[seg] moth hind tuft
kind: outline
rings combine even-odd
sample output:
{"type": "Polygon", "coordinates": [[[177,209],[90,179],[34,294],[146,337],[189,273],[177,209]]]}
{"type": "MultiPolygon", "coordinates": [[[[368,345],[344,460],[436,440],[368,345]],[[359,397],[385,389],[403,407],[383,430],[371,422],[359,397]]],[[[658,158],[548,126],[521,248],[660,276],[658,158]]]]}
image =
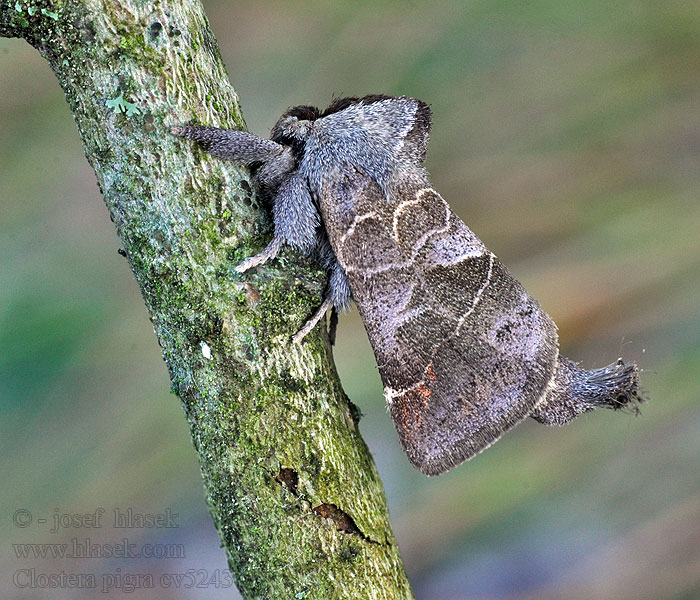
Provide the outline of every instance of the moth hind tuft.
{"type": "Polygon", "coordinates": [[[549,425],[565,425],[580,414],[599,408],[626,411],[636,414],[640,414],[639,405],[644,401],[640,394],[639,385],[639,370],[636,364],[626,364],[620,358],[617,362],[600,369],[586,370],[566,358],[559,357],[553,384],[548,389],[542,401],[530,415],[538,422],[549,425]]]}

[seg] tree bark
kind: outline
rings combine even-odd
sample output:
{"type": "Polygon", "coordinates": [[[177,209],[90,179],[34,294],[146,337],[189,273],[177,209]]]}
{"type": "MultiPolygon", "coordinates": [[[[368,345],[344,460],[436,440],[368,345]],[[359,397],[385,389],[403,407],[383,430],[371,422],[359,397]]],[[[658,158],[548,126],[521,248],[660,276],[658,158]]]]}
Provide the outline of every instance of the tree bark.
{"type": "Polygon", "coordinates": [[[226,550],[230,569],[244,598],[397,599],[412,597],[389,522],[385,496],[373,461],[358,431],[358,412],[344,394],[336,374],[325,330],[319,326],[300,346],[289,341],[322,300],[326,275],[298,254],[286,249],[276,262],[240,276],[233,267],[263,247],[272,234],[272,224],[244,170],[212,158],[168,132],[171,126],[187,122],[243,129],[243,117],[200,3],[192,0],[154,2],[93,0],[4,0],[0,2],[0,36],[24,38],[44,55],[62,86],[109,211],[143,295],[170,374],[173,392],[180,397],[199,459],[210,510],[226,550]]]}

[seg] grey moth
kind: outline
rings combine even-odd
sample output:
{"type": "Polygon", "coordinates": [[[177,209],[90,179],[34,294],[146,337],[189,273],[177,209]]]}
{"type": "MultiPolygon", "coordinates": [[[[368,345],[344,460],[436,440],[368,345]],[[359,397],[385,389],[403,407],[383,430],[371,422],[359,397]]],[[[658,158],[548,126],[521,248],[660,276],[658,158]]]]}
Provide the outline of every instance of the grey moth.
{"type": "Polygon", "coordinates": [[[272,128],[270,140],[246,132],[199,126],[174,126],[173,133],[198,142],[210,154],[252,167],[260,187],[273,198],[275,233],[266,249],[237,266],[240,273],[273,258],[285,244],[295,247],[318,262],[330,275],[325,301],[294,338],[298,343],[329,310],[343,311],[352,299],[359,310],[376,358],[388,406],[404,450],[414,466],[428,475],[440,474],[483,451],[509,429],[528,416],[544,424],[566,424],[578,415],[599,407],[636,409],[639,399],[637,366],[619,361],[604,368],[588,371],[559,355],[557,329],[551,318],[452,210],[431,185],[423,166],[432,118],[428,104],[414,98],[377,95],[335,100],[325,111],[305,105],[289,109],[272,128]]]}

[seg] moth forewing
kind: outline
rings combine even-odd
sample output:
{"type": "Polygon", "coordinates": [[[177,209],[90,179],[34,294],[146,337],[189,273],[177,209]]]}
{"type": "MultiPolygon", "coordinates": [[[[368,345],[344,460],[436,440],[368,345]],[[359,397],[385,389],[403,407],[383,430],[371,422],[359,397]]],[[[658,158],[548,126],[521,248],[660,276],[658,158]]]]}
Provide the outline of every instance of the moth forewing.
{"type": "Polygon", "coordinates": [[[354,174],[351,182],[344,178],[322,188],[321,203],[322,216],[334,251],[347,276],[376,358],[390,411],[404,448],[413,464],[425,473],[438,474],[478,453],[532,411],[554,372],[557,350],[556,330],[551,320],[433,189],[404,182],[403,195],[388,203],[377,184],[368,175],[354,174]],[[344,207],[354,206],[353,214],[348,216],[344,207]]]}

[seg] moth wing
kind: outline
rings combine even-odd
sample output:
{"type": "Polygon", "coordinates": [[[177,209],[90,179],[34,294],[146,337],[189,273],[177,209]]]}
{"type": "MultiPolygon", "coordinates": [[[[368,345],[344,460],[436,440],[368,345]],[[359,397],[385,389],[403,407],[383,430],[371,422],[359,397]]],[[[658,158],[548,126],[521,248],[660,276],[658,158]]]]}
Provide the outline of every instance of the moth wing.
{"type": "Polygon", "coordinates": [[[318,189],[322,214],[334,252],[346,274],[373,349],[385,389],[385,395],[402,444],[412,464],[428,475],[440,474],[485,449],[516,423],[525,418],[545,393],[556,367],[558,340],[554,323],[502,264],[451,210],[445,201],[431,187],[406,187],[400,201],[390,203],[377,183],[360,168],[346,163],[318,189]]]}

